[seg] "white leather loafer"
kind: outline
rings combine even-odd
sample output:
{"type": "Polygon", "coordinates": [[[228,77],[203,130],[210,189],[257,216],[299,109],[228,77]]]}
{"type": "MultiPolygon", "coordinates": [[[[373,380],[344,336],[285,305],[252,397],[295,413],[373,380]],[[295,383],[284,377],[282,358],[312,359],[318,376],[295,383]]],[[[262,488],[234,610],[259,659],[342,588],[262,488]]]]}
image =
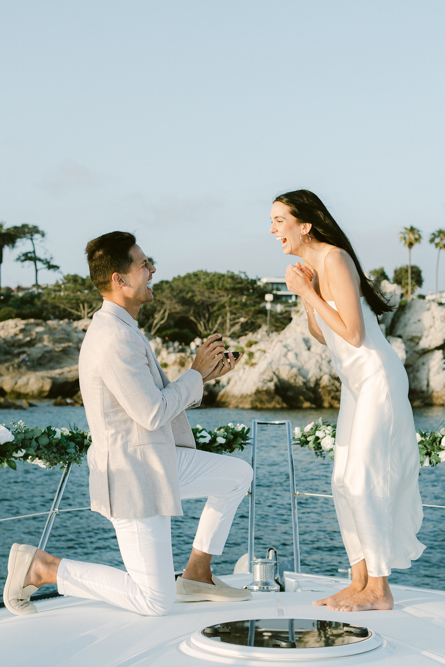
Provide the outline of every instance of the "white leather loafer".
{"type": "Polygon", "coordinates": [[[178,577],[176,581],[176,600],[180,602],[212,601],[219,602],[232,602],[248,600],[252,597],[251,592],[247,590],[231,587],[212,574],[214,585],[178,577]]]}
{"type": "Polygon", "coordinates": [[[29,545],[22,545],[14,543],[11,549],[8,562],[8,574],[3,593],[4,604],[11,613],[18,615],[26,615],[36,613],[37,609],[35,605],[29,601],[30,596],[39,589],[31,585],[23,587],[25,579],[37,548],[29,545]]]}

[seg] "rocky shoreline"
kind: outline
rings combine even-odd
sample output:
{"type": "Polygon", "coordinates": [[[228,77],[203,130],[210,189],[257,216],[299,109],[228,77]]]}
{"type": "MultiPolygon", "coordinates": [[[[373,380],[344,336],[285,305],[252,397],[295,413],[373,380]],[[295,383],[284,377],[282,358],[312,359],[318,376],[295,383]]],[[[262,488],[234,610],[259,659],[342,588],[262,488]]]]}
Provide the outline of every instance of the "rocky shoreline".
{"type": "MultiPolygon", "coordinates": [[[[291,322],[282,332],[269,334],[263,329],[230,343],[244,353],[237,369],[228,376],[206,384],[203,404],[218,407],[259,409],[270,408],[337,408],[340,400],[340,382],[333,369],[327,348],[311,337],[307,329],[305,312],[301,309],[295,313],[291,322]]],[[[14,319],[0,323],[0,407],[12,407],[11,400],[19,409],[26,407],[16,400],[53,399],[54,405],[81,405],[78,376],[78,355],[88,322],[22,320],[14,319]]],[[[387,282],[384,287],[397,309],[394,313],[385,314],[381,326],[389,341],[405,365],[410,383],[410,398],[414,406],[433,405],[445,405],[445,305],[414,298],[410,303],[400,306],[401,289],[387,282]]],[[[151,341],[157,357],[172,381],[189,368],[193,358],[191,350],[176,343],[165,344],[157,337],[151,341]]]]}

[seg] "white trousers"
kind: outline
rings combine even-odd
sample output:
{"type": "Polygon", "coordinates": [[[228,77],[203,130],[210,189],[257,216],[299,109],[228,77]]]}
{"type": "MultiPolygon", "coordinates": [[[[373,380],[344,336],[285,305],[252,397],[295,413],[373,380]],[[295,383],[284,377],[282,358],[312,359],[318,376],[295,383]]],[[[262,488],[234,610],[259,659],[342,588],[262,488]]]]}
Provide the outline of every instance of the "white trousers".
{"type": "MultiPolygon", "coordinates": [[[[112,518],[126,572],[113,567],[65,559],[61,560],[57,576],[58,590],[61,594],[103,601],[145,615],[164,615],[171,609],[176,595],[171,538],[171,517],[158,515],[150,518],[140,519],[126,519],[112,518]]],[[[252,470],[249,464],[240,459],[187,448],[176,448],[181,499],[208,498],[202,513],[193,545],[197,549],[209,554],[218,555],[222,553],[237,508],[249,488],[252,477],[252,470]]]]}

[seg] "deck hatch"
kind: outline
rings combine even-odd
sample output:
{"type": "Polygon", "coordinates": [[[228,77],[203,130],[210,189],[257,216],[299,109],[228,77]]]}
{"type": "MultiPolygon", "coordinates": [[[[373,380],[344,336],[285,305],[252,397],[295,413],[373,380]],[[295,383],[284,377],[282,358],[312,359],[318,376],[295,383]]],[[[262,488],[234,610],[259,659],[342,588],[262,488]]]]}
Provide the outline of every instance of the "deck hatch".
{"type": "Polygon", "coordinates": [[[335,658],[356,655],[373,650],[382,644],[382,640],[370,629],[350,624],[323,620],[292,618],[268,618],[239,620],[212,625],[194,633],[191,637],[191,641],[194,646],[211,653],[236,658],[268,660],[272,658],[279,661],[335,658]]]}

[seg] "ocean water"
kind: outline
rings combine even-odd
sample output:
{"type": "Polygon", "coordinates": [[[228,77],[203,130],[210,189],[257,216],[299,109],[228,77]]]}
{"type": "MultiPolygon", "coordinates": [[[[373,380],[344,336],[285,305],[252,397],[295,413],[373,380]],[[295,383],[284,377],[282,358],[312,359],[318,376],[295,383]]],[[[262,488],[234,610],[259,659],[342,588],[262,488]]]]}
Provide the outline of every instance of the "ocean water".
{"type": "MultiPolygon", "coordinates": [[[[268,547],[275,546],[279,559],[292,555],[291,513],[285,432],[284,427],[261,427],[258,445],[255,555],[263,558],[268,547]]],[[[339,531],[332,499],[316,498],[299,498],[298,503],[302,570],[311,573],[337,575],[339,568],[347,569],[348,562],[339,531]]],[[[61,513],[56,518],[47,549],[57,556],[123,567],[116,539],[110,522],[100,515],[89,511],[61,513]]],[[[58,470],[45,470],[31,464],[19,464],[17,471],[0,468],[0,518],[49,511],[61,474],[58,470]]],[[[408,570],[394,570],[391,582],[434,589],[445,589],[445,509],[426,509],[419,540],[428,546],[421,558],[408,570]]],[[[336,421],[337,410],[274,410],[198,409],[187,412],[191,426],[198,424],[210,429],[229,422],[242,422],[250,426],[253,419],[272,420],[291,419],[293,426],[302,426],[320,417],[336,421]]],[[[72,423],[87,430],[84,408],[54,407],[47,403],[23,412],[5,410],[0,413],[0,423],[8,424],[11,419],[22,419],[29,425],[64,427],[72,423]]],[[[295,453],[296,490],[312,493],[329,494],[332,462],[318,459],[309,451],[297,449],[295,453]]],[[[10,546],[13,542],[37,544],[45,523],[45,516],[0,523],[0,587],[4,583],[10,546]]],[[[183,501],[184,517],[173,517],[172,526],[175,569],[180,570],[186,565],[204,500],[183,501]]],[[[224,553],[213,559],[215,574],[230,573],[239,557],[247,552],[248,518],[248,500],[246,496],[238,509],[224,553]]],[[[73,468],[60,509],[89,507],[88,469],[85,463],[73,468]]],[[[445,463],[435,468],[422,470],[420,485],[423,503],[445,505],[445,463]]],[[[436,429],[445,417],[443,408],[432,407],[414,410],[417,428],[436,429]]],[[[250,461],[251,450],[249,446],[238,456],[250,461]]]]}

